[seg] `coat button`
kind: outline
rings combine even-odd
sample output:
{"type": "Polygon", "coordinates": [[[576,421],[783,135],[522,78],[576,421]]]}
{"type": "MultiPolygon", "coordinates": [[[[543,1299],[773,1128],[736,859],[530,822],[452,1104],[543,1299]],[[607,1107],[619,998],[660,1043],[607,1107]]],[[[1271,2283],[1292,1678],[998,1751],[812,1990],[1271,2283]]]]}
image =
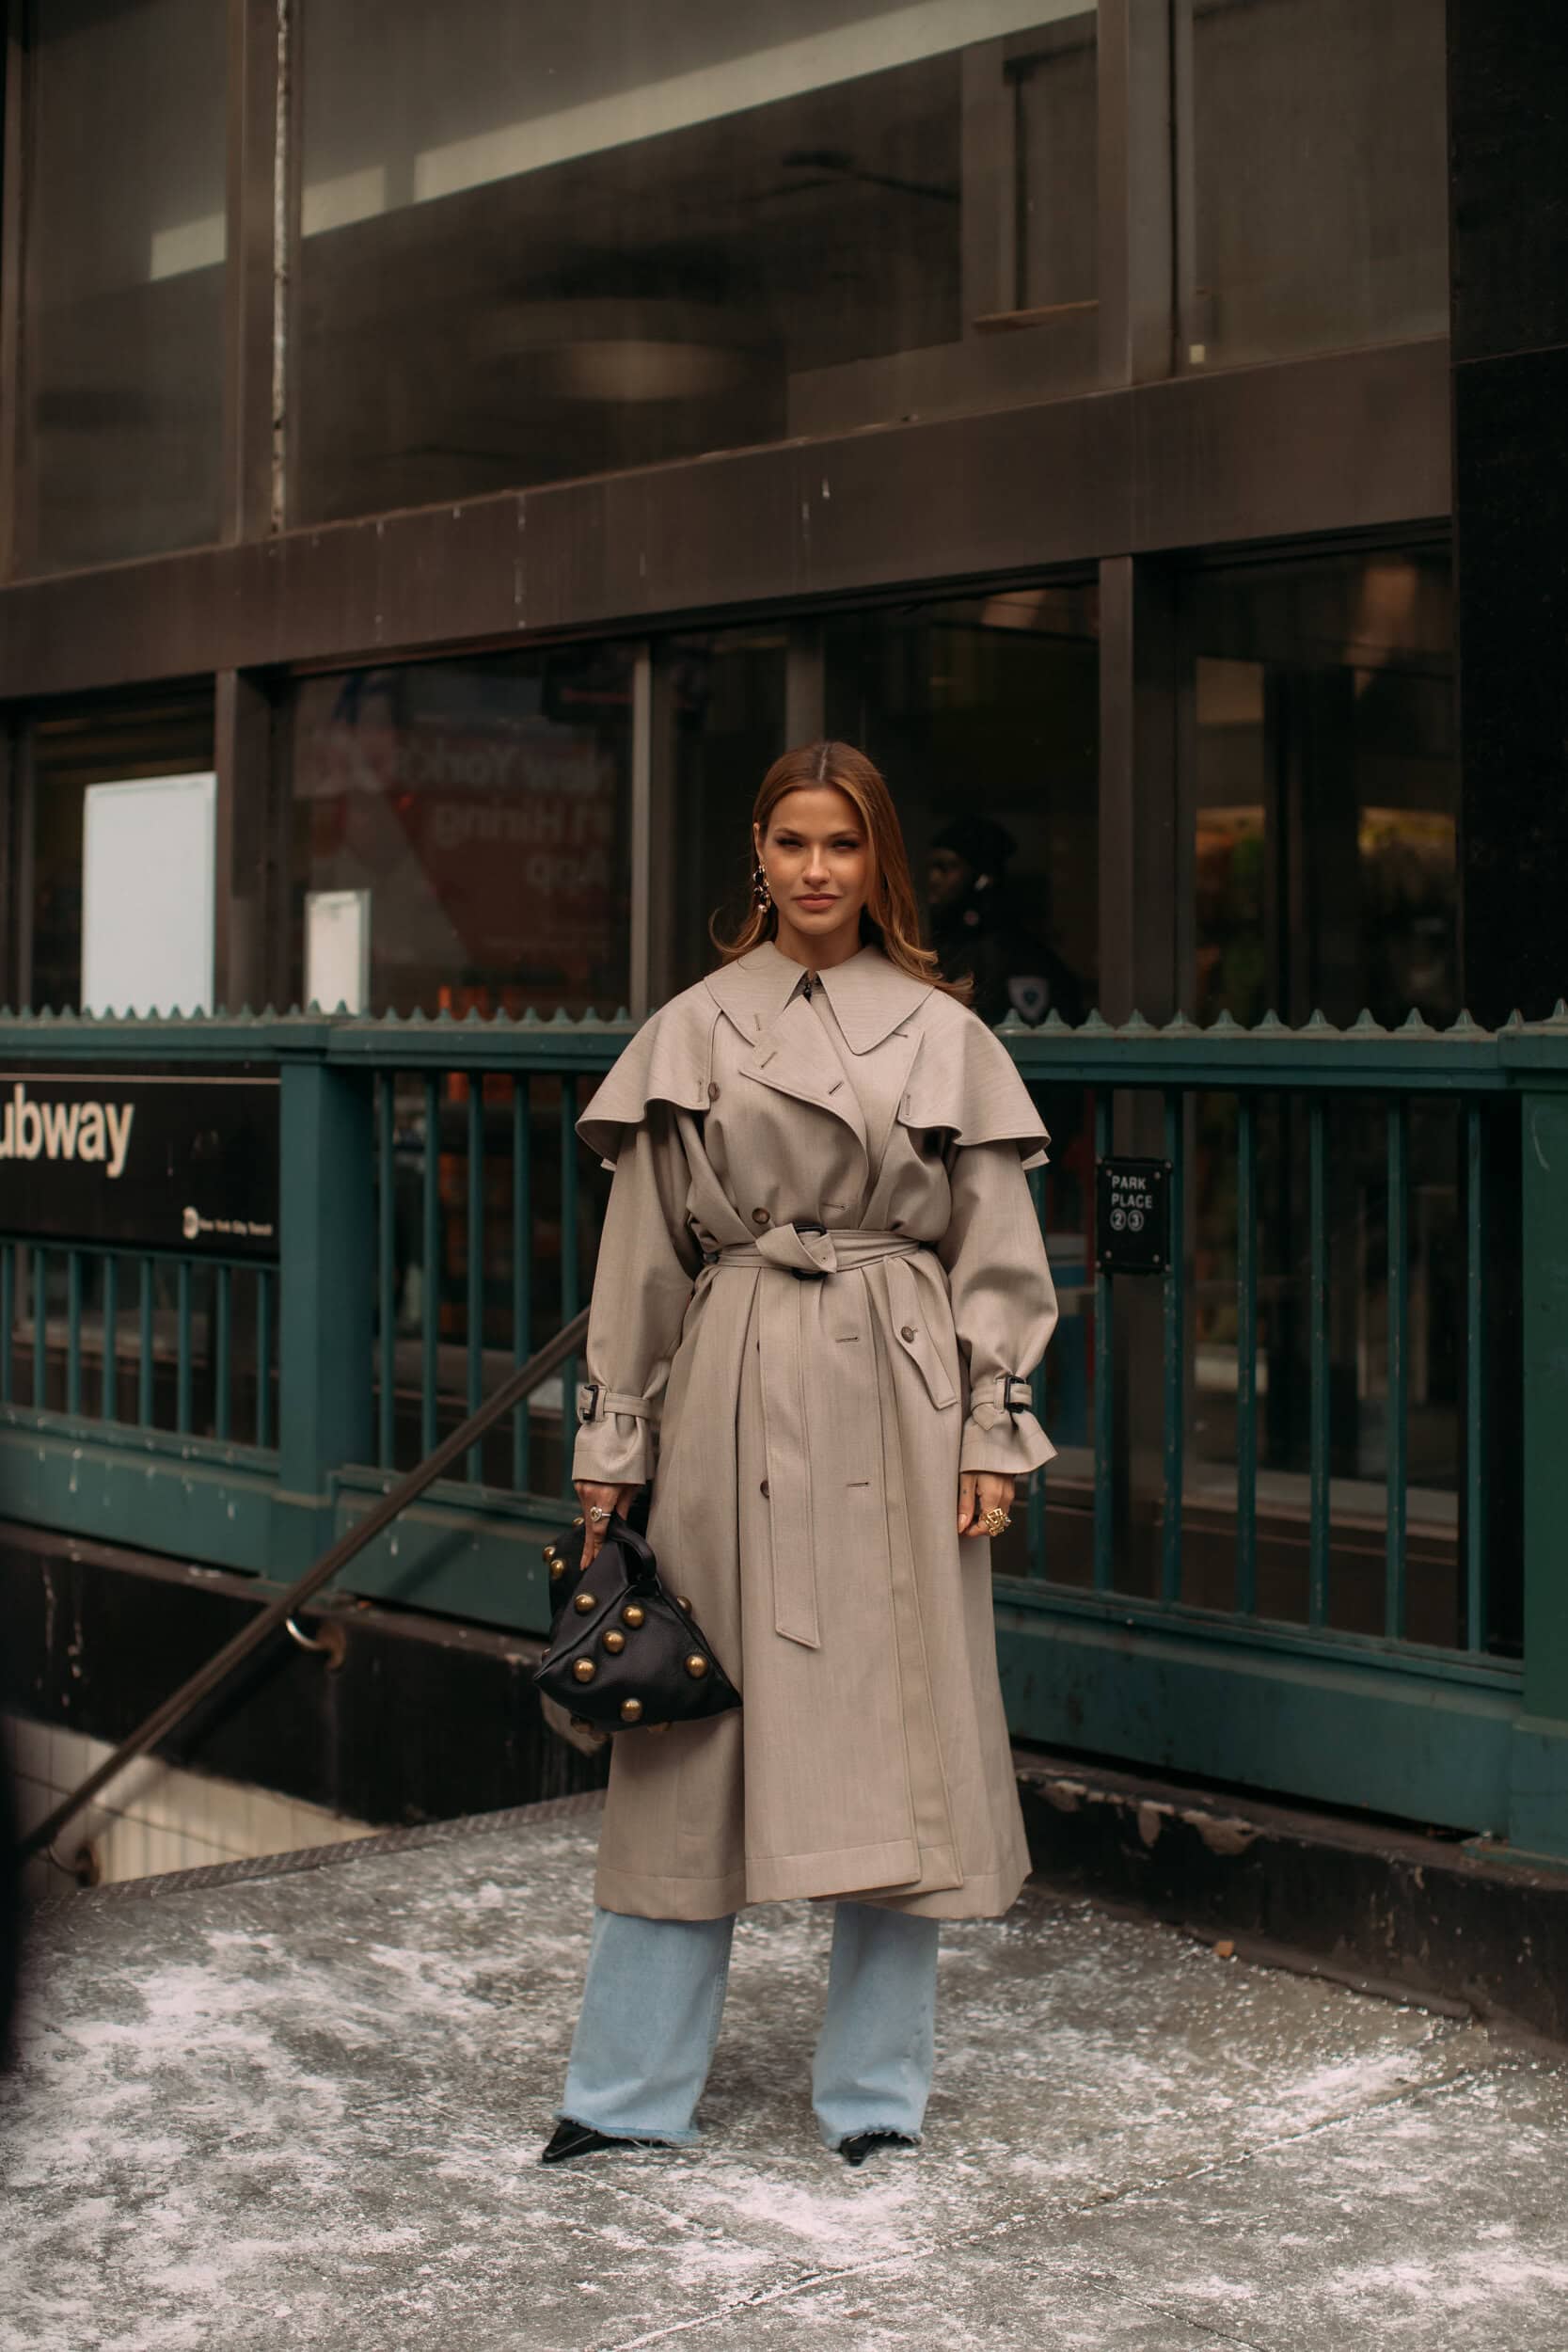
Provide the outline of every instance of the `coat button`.
{"type": "Polygon", "coordinates": [[[914,1342],[916,1335],[915,1327],[906,1324],[900,1327],[900,1336],[906,1342],[914,1342]]]}
{"type": "Polygon", "coordinates": [[[710,1081],[707,1087],[707,1098],[711,1102],[719,1098],[720,1087],[718,1082],[710,1081]]]}
{"type": "Polygon", "coordinates": [[[757,1207],[752,1213],[752,1221],[759,1226],[767,1225],[769,1221],[769,1214],[765,1208],[757,1207]]]}
{"type": "Polygon", "coordinates": [[[770,1494],[768,1482],[765,1477],[760,1484],[760,1492],[763,1497],[768,1498],[770,1494]]]}

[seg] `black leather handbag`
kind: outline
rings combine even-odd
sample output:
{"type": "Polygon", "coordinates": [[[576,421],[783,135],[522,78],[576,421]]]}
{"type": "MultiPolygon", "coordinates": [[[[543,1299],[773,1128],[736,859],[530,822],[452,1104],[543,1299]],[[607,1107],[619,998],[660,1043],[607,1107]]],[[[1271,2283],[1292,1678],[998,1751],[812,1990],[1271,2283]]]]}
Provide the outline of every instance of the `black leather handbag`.
{"type": "Polygon", "coordinates": [[[604,1541],[586,1576],[581,1566],[580,1522],[545,1547],[551,1581],[552,1625],[549,1645],[532,1678],[544,1693],[568,1709],[578,1725],[604,1733],[705,1719],[742,1703],[684,1598],[671,1597],[661,1581],[654,1552],[644,1537],[617,1512],[606,1523],[604,1541]]]}

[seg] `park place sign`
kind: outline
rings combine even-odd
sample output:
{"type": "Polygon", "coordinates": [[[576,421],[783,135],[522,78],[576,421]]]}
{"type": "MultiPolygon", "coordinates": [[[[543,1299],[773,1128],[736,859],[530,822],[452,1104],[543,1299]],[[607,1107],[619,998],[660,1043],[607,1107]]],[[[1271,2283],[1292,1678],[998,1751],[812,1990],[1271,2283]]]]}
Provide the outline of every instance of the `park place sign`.
{"type": "Polygon", "coordinates": [[[244,1066],[224,1071],[92,1069],[77,1071],[0,1070],[0,1230],[9,1236],[150,1248],[235,1257],[273,1259],[277,1255],[279,1093],[277,1076],[244,1066]]]}

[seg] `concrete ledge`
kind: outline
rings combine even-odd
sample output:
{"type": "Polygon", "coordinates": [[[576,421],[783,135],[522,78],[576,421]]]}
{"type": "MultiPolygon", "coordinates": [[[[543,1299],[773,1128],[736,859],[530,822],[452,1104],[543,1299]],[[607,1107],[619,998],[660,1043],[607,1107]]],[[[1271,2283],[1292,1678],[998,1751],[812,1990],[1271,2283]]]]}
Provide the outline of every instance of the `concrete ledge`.
{"type": "Polygon", "coordinates": [[[510,1829],[523,1830],[599,1812],[604,1804],[604,1791],[594,1790],[407,1828],[384,1831],[318,1846],[239,1858],[229,1862],[117,1881],[48,1898],[31,1907],[34,1919],[44,1919],[82,1904],[153,1898],[289,1876],[393,1853],[415,1851],[510,1829]]]}
{"type": "Polygon", "coordinates": [[[1020,1786],[1035,1867],[1044,1880],[1131,1905],[1214,1942],[1230,1942],[1241,1956],[1280,1964],[1450,2014],[1468,2014],[1559,2043],[1568,2041],[1568,1870],[1496,1847],[1170,1783],[1077,1759],[1019,1753],[1020,1786]]]}

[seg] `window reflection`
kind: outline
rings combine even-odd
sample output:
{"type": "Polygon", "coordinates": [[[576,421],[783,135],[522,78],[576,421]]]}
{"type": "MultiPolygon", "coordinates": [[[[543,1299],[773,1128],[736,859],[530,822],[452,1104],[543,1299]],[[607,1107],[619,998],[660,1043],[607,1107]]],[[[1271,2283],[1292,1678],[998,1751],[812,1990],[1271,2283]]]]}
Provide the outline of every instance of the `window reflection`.
{"type": "Polygon", "coordinates": [[[337,0],[305,13],[298,511],[312,519],[619,469],[996,398],[1033,397],[1092,371],[1094,59],[1094,10],[1047,0],[789,0],[768,15],[705,0],[655,10],[636,0],[540,0],[521,10],[494,0],[337,0]]]}
{"type": "Polygon", "coordinates": [[[104,0],[52,0],[28,11],[27,215],[23,337],[26,449],[19,487],[20,556],[24,569],[58,569],[215,540],[219,526],[225,230],[227,11],[209,0],[136,0],[136,5],[104,6],[104,0]]]}
{"type": "Polygon", "coordinates": [[[1013,588],[985,596],[834,617],[824,628],[828,732],[863,747],[887,775],[903,820],[918,890],[927,896],[927,937],[941,946],[945,975],[974,974],[979,1012],[992,1024],[1011,1014],[1036,1024],[1053,1008],[1072,1021],[1093,1001],[1097,979],[1098,623],[1094,589],[1076,585],[1013,588]]]}
{"type": "Polygon", "coordinates": [[[1184,294],[1187,364],[1221,364],[1447,330],[1448,318],[1445,10],[1433,0],[1189,0],[1192,36],[1193,151],[1186,167],[1194,217],[1195,285],[1184,294]]]}
{"type": "Polygon", "coordinates": [[[1366,1007],[1386,1025],[1416,1009],[1433,1022],[1450,1021],[1458,1009],[1455,754],[1450,564],[1447,549],[1415,549],[1227,568],[1192,575],[1183,593],[1195,716],[1196,986],[1200,1012],[1254,1021],[1270,1006],[1296,1024],[1318,1009],[1341,1025],[1366,1007]]]}
{"type": "Polygon", "coordinates": [[[727,934],[736,929],[751,900],[751,812],[762,777],[786,746],[787,629],[777,624],[741,629],[695,633],[665,641],[656,652],[655,764],[674,812],[674,825],[655,844],[650,913],[659,934],[660,998],[692,983],[717,966],[709,925],[727,934]]]}
{"type": "Polygon", "coordinates": [[[627,996],[632,669],[626,648],[609,645],[380,669],[302,681],[293,709],[294,937],[293,991],[300,992],[305,967],[306,893],[346,890],[369,893],[371,1011],[565,1010],[612,1012],[627,996]]]}

